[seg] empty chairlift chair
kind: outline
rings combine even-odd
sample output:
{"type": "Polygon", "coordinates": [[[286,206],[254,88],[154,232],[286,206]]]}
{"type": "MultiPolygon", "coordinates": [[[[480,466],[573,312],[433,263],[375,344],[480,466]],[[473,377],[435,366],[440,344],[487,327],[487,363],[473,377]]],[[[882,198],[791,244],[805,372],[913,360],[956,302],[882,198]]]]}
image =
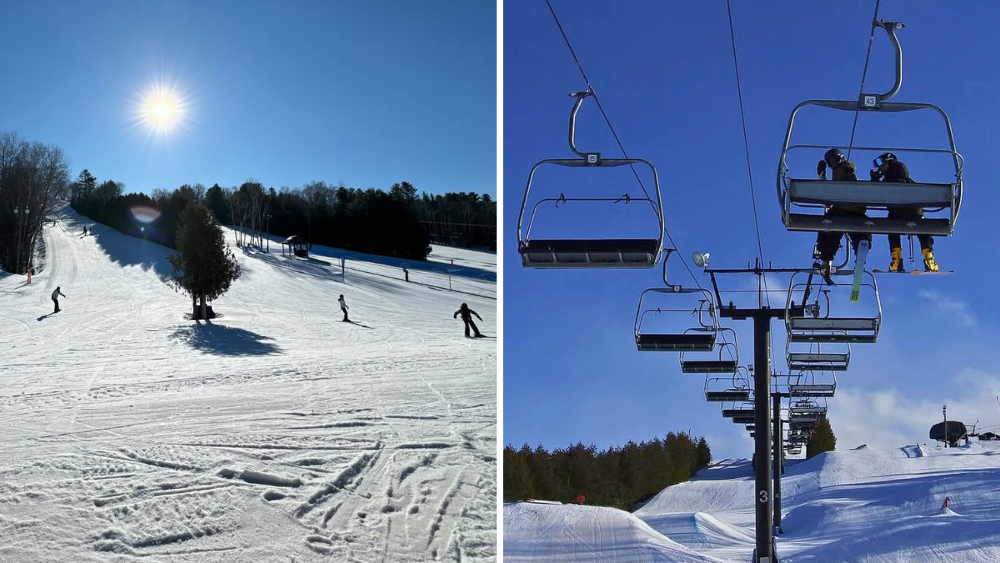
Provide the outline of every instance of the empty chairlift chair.
{"type": "Polygon", "coordinates": [[[723,342],[717,342],[718,357],[705,358],[703,354],[697,354],[694,358],[682,351],[679,358],[682,373],[719,373],[736,374],[739,361],[739,352],[736,331],[730,328],[720,328],[719,333],[723,334],[723,342]],[[727,340],[725,334],[730,334],[732,341],[727,340]]]}
{"type": "MultiPolygon", "coordinates": [[[[869,281],[861,284],[864,292],[871,292],[874,297],[874,310],[870,316],[860,317],[836,317],[830,316],[829,296],[824,317],[819,315],[818,299],[815,307],[804,307],[806,311],[812,312],[815,316],[792,316],[794,302],[793,298],[798,291],[805,290],[809,282],[796,284],[795,278],[804,272],[797,272],[791,278],[786,304],[786,317],[787,341],[791,343],[875,343],[881,326],[882,311],[877,282],[871,272],[865,272],[869,281]]],[[[836,287],[845,287],[849,292],[851,283],[835,283],[836,287]]]]}
{"type": "Polygon", "coordinates": [[[650,288],[641,293],[633,331],[638,351],[668,351],[672,352],[695,351],[710,352],[715,349],[719,330],[717,309],[712,296],[707,290],[692,290],[672,288],[650,288]],[[698,321],[698,326],[681,330],[668,331],[658,327],[650,327],[650,319],[654,316],[666,315],[677,318],[682,313],[687,315],[696,314],[698,321]],[[669,295],[671,299],[677,299],[683,295],[696,295],[699,299],[696,304],[685,308],[676,305],[669,307],[649,307],[645,298],[652,295],[669,295]]]}
{"type": "Polygon", "coordinates": [[[828,398],[834,396],[837,382],[835,373],[831,372],[831,376],[830,380],[818,379],[815,372],[807,372],[797,375],[794,382],[790,381],[788,387],[790,397],[795,398],[828,398]]]}
{"type": "Polygon", "coordinates": [[[535,268],[651,268],[657,264],[661,254],[664,232],[663,206],[657,172],[651,163],[643,159],[634,158],[612,159],[602,158],[600,153],[584,153],[575,146],[575,127],[577,113],[584,99],[592,95],[592,91],[570,94],[577,99],[571,113],[569,128],[569,142],[571,150],[581,158],[543,160],[535,164],[529,174],[518,220],[518,248],[524,267],[535,268]],[[599,204],[649,206],[650,228],[658,229],[647,238],[531,238],[531,232],[539,206],[543,204],[568,205],[576,202],[594,202],[599,204]],[[529,195],[537,170],[544,165],[583,168],[605,168],[640,165],[649,169],[652,175],[654,196],[647,195],[641,198],[626,195],[615,197],[570,197],[562,193],[555,197],[541,198],[532,208],[524,230],[529,195]]]}
{"type": "Polygon", "coordinates": [[[820,343],[810,343],[808,350],[800,351],[792,351],[792,341],[786,340],[786,361],[790,372],[810,371],[847,371],[850,359],[850,344],[846,344],[846,350],[832,353],[824,351],[820,343]]]}
{"type": "Polygon", "coordinates": [[[790,116],[779,163],[777,179],[777,194],[785,227],[788,231],[833,232],[856,232],[878,234],[922,235],[949,236],[953,233],[961,207],[963,187],[962,174],[964,162],[956,147],[950,120],[942,109],[931,104],[886,102],[898,92],[902,81],[901,48],[894,32],[903,25],[895,22],[875,22],[887,31],[896,51],[896,81],[893,88],[885,94],[862,94],[859,100],[808,100],[796,106],[790,116]],[[798,112],[805,106],[817,106],[841,111],[894,113],[928,109],[938,113],[943,119],[950,149],[924,149],[889,147],[837,147],[833,145],[790,144],[793,125],[798,112]],[[814,151],[831,148],[859,151],[938,154],[948,155],[954,167],[954,180],[947,183],[891,183],[862,181],[829,181],[814,178],[792,178],[786,161],[789,151],[801,149],[814,151]],[[888,206],[906,206],[920,208],[924,213],[924,217],[909,219],[892,219],[874,216],[871,211],[887,210],[888,206]],[[868,217],[827,215],[824,210],[830,205],[863,206],[869,211],[868,217]]]}
{"type": "Polygon", "coordinates": [[[734,374],[730,377],[706,377],[705,390],[706,400],[710,402],[740,402],[749,400],[751,391],[749,383],[749,378],[745,367],[740,366],[734,374]]]}
{"type": "Polygon", "coordinates": [[[726,408],[722,409],[722,417],[731,419],[736,424],[751,424],[755,422],[755,414],[753,402],[746,401],[738,406],[734,406],[730,408],[726,408]]]}

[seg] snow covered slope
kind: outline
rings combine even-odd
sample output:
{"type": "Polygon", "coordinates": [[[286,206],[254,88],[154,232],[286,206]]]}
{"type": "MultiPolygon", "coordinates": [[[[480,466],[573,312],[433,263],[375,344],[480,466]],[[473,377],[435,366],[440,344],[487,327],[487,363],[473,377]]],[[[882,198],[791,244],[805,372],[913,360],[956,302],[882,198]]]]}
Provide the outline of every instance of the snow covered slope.
{"type": "Polygon", "coordinates": [[[448,248],[434,249],[438,264],[416,265],[409,284],[402,280],[402,262],[351,254],[343,277],[336,250],[315,247],[313,261],[282,256],[273,243],[271,254],[235,252],[244,274],[214,306],[220,317],[207,324],[185,320],[191,302],[164,283],[170,269],[164,248],[94,224],[94,236],[82,237],[82,219],[67,209],[56,227],[46,228],[46,265],[28,286],[22,276],[0,276],[0,561],[151,561],[426,561],[436,559],[491,561],[496,560],[496,339],[465,339],[462,322],[451,317],[463,301],[481,315],[484,334],[496,334],[495,254],[462,252],[452,273],[448,248]],[[343,323],[335,299],[344,293],[353,323],[343,323]],[[58,285],[65,294],[55,315],[49,295],[58,285]],[[465,293],[446,291],[449,272],[465,293]]]}
{"type": "MultiPolygon", "coordinates": [[[[967,447],[948,449],[912,445],[888,450],[869,448],[823,454],[810,460],[788,463],[782,482],[783,533],[778,539],[778,555],[782,563],[995,562],[1000,560],[1000,442],[973,443],[967,447]],[[950,510],[941,510],[945,497],[950,497],[950,510]]],[[[721,560],[742,563],[749,560],[754,544],[753,484],[750,463],[745,460],[724,460],[701,472],[694,480],[665,489],[634,514],[662,537],[699,553],[721,560]]],[[[524,517],[506,507],[504,511],[504,554],[515,541],[515,550],[542,552],[533,544],[542,543],[551,551],[566,543],[563,539],[545,540],[550,533],[538,526],[538,535],[508,534],[507,525],[516,530],[531,529],[532,524],[519,522],[524,517]]],[[[586,523],[587,544],[642,544],[619,533],[621,517],[608,512],[600,521],[586,523]]],[[[621,549],[614,553],[606,551],[601,561],[638,561],[630,550],[621,549]]],[[[523,561],[543,561],[545,557],[527,557],[523,561]]]]}
{"type": "Polygon", "coordinates": [[[523,502],[504,505],[504,561],[514,563],[538,562],[597,563],[613,561],[639,563],[710,563],[716,560],[696,553],[668,539],[631,514],[617,509],[602,507],[523,502]]]}
{"type": "MultiPolygon", "coordinates": [[[[875,562],[1000,561],[1000,445],[983,442],[966,448],[946,449],[909,447],[887,450],[868,448],[822,454],[811,460],[788,464],[782,483],[783,535],[778,538],[778,554],[782,562],[875,562]],[[945,495],[950,497],[955,516],[939,515],[945,495]],[[913,452],[922,450],[926,455],[917,457],[913,452]]],[[[742,476],[732,475],[738,471],[729,463],[727,478],[716,479],[711,469],[702,473],[697,480],[666,489],[635,514],[659,531],[683,544],[692,526],[683,526],[671,513],[691,511],[710,512],[719,519],[747,532],[747,544],[740,550],[728,537],[723,541],[709,540],[702,551],[721,558],[740,562],[752,551],[754,522],[752,500],[753,484],[748,463],[743,463],[742,476]]]]}

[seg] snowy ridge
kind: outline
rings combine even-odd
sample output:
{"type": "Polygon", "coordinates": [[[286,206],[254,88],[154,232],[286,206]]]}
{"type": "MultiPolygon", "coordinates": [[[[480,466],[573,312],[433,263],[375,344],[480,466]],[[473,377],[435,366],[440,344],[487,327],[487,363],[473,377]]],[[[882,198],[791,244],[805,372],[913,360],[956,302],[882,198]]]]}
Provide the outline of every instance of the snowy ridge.
{"type": "MultiPolygon", "coordinates": [[[[973,443],[969,446],[947,449],[916,445],[886,450],[870,447],[821,454],[810,460],[788,462],[782,481],[783,533],[776,542],[781,563],[906,562],[926,563],[947,561],[1000,562],[1000,443],[991,442],[973,443]],[[950,497],[950,508],[943,508],[944,497],[950,497]]],[[[512,544],[523,561],[552,560],[538,554],[557,551],[574,535],[587,538],[587,545],[617,545],[617,549],[604,548],[602,561],[648,561],[632,554],[635,545],[681,545],[693,552],[722,561],[747,562],[754,547],[753,483],[749,460],[723,460],[700,472],[693,480],[664,489],[634,514],[670,544],[661,544],[647,537],[623,534],[619,510],[593,508],[605,514],[590,520],[548,517],[544,521],[573,529],[547,540],[554,532],[541,526],[539,516],[504,505],[505,558],[512,544]]],[[[554,506],[553,511],[583,508],[554,506]]]]}
{"type": "Polygon", "coordinates": [[[641,563],[675,562],[680,563],[711,563],[717,560],[701,555],[659,534],[643,521],[626,512],[611,508],[574,505],[557,505],[542,503],[525,502],[504,505],[504,561],[515,562],[539,561],[593,563],[612,561],[627,561],[641,563]]]}
{"type": "Polygon", "coordinates": [[[126,561],[425,561],[439,559],[470,562],[496,560],[496,339],[465,339],[462,322],[451,317],[463,301],[483,317],[480,329],[489,336],[496,330],[496,271],[494,254],[435,247],[430,263],[416,264],[350,253],[345,277],[335,248],[314,247],[311,260],[288,257],[272,241],[270,254],[232,248],[244,274],[213,306],[220,317],[206,324],[185,320],[191,301],[164,284],[170,271],[165,248],[85,220],[67,208],[56,226],[45,228],[46,267],[26,286],[24,276],[0,276],[0,425],[4,429],[0,463],[0,562],[126,561]],[[344,293],[352,322],[342,322],[336,299],[344,293]],[[65,295],[56,315],[49,295],[59,285],[65,295]],[[83,224],[93,225],[94,236],[82,237],[83,224]],[[410,268],[410,283],[405,282],[402,267],[410,268]]]}

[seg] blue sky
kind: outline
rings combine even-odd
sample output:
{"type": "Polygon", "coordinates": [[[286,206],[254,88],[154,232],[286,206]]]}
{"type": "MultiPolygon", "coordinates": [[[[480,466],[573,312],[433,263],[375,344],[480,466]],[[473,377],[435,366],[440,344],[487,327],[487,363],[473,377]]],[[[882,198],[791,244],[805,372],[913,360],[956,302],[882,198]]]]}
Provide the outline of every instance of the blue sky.
{"type": "MultiPolygon", "coordinates": [[[[742,427],[721,418],[718,405],[704,402],[704,376],[681,374],[676,354],[636,352],[632,327],[641,290],[662,285],[661,271],[575,271],[522,269],[517,249],[516,226],[528,171],[538,159],[572,157],[565,140],[572,100],[566,94],[586,87],[543,1],[506,4],[504,12],[504,306],[503,443],[561,447],[580,441],[604,447],[684,429],[710,438],[716,457],[749,456],[752,446],[742,427]]],[[[924,440],[946,401],[950,416],[969,423],[1000,424],[996,296],[990,289],[997,276],[995,210],[1000,209],[996,160],[1000,71],[994,62],[1000,43],[991,24],[1000,18],[1000,5],[978,3],[970,7],[926,1],[883,0],[879,18],[906,22],[898,35],[903,45],[904,83],[894,101],[934,103],[951,117],[959,152],[965,156],[965,202],[954,237],[937,239],[936,253],[943,268],[957,270],[953,276],[880,276],[884,327],[877,345],[854,345],[850,371],[839,376],[838,396],[830,401],[831,422],[843,448],[867,442],[893,447],[924,440]]],[[[552,0],[558,16],[630,156],[646,158],[657,166],[665,202],[667,228],[687,261],[695,249],[712,253],[712,267],[742,267],[758,255],[725,2],[683,3],[552,0]]],[[[805,99],[857,99],[875,2],[734,2],[733,13],[763,254],[776,266],[809,266],[815,236],[784,230],[775,193],[779,153],[791,109],[805,99]]],[[[636,208],[607,205],[602,212],[546,205],[539,206],[537,232],[577,236],[586,231],[635,236],[651,224],[636,208]]],[[[854,145],[945,148],[946,138],[940,120],[931,114],[861,115],[854,145]]],[[[642,194],[628,169],[591,183],[578,171],[540,172],[531,196],[642,194]]],[[[805,109],[797,120],[793,142],[847,145],[854,114],[805,109]]],[[[580,113],[577,145],[613,157],[621,156],[595,105],[589,100],[580,113]]],[[[883,30],[877,32],[865,91],[883,93],[893,85],[893,50],[883,30]]],[[[948,182],[947,161],[907,158],[914,179],[948,182]]],[[[752,361],[752,332],[748,322],[728,323],[738,331],[744,364],[752,361]]],[[[889,252],[885,236],[876,236],[869,267],[887,269],[889,252]]],[[[776,369],[785,371],[783,325],[773,324],[776,369]]],[[[793,175],[812,178],[819,153],[793,164],[793,175]]],[[[723,289],[752,289],[754,278],[724,278],[723,289]]],[[[692,284],[684,268],[671,260],[670,279],[692,284]]],[[[864,180],[874,154],[852,155],[864,180]]],[[[836,310],[853,315],[843,296],[836,310]]]]}
{"type": "Polygon", "coordinates": [[[232,0],[151,2],[112,1],[70,2],[44,1],[5,3],[4,52],[0,60],[5,87],[0,89],[0,131],[16,131],[23,137],[57,145],[71,158],[74,176],[86,167],[101,181],[111,178],[125,183],[127,192],[172,189],[186,183],[237,185],[251,176],[272,187],[297,187],[314,180],[385,189],[402,180],[431,193],[471,191],[496,195],[496,9],[488,3],[439,1],[413,2],[236,1],[232,0]],[[135,120],[136,104],[155,85],[170,85],[184,102],[184,126],[156,135],[135,120]]]}

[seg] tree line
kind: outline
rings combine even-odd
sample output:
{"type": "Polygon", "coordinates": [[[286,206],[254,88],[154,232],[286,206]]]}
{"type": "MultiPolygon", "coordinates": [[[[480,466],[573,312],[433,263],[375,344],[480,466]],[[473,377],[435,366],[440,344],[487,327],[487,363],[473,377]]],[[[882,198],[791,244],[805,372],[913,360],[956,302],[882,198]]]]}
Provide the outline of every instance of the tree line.
{"type": "Polygon", "coordinates": [[[202,184],[184,185],[171,192],[159,189],[148,196],[144,194],[122,195],[125,185],[111,180],[99,183],[86,169],[71,186],[72,205],[79,213],[126,233],[151,239],[175,249],[178,217],[188,203],[204,204],[219,223],[235,226],[237,233],[237,244],[241,246],[264,246],[264,233],[284,237],[297,235],[312,243],[385,256],[422,260],[429,254],[431,241],[496,250],[496,203],[489,196],[470,193],[417,196],[415,187],[406,182],[395,184],[387,191],[370,188],[364,190],[312,181],[300,189],[266,187],[252,178],[237,187],[224,188],[216,184],[206,189],[202,184]],[[150,211],[157,216],[155,224],[147,225],[136,219],[136,209],[150,211]],[[484,228],[479,221],[492,221],[492,230],[484,228]]]}
{"type": "Polygon", "coordinates": [[[586,446],[581,443],[551,452],[540,445],[533,449],[525,443],[519,450],[508,444],[503,451],[503,493],[505,502],[527,499],[553,500],[568,503],[583,502],[631,511],[637,502],[644,501],[668,486],[687,481],[696,472],[711,463],[711,450],[705,438],[696,439],[685,433],[669,432],[663,440],[657,438],[637,444],[631,441],[624,446],[598,451],[594,445],[586,446]]]}
{"type": "Polygon", "coordinates": [[[0,267],[8,272],[25,274],[32,265],[44,223],[65,200],[70,176],[70,164],[60,148],[38,142],[26,141],[13,132],[0,133],[0,267]]]}

